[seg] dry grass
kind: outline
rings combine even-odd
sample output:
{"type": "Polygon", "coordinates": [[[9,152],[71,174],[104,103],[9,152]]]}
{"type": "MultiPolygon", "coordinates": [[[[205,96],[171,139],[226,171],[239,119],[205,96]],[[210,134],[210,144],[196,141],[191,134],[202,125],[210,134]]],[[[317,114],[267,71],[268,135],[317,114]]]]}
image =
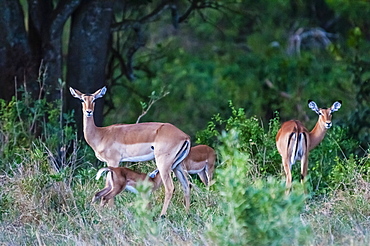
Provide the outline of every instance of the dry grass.
{"type": "MultiPolygon", "coordinates": [[[[72,168],[67,168],[58,173],[47,156],[24,153],[22,162],[16,164],[10,163],[11,168],[0,176],[1,189],[0,194],[0,242],[5,245],[170,245],[216,245],[225,244],[232,232],[225,230],[230,224],[243,222],[243,218],[237,218],[229,211],[225,210],[227,204],[236,203],[233,209],[238,209],[237,203],[243,204],[249,200],[247,196],[244,201],[233,200],[232,178],[227,186],[218,181],[210,188],[205,187],[201,182],[195,179],[192,194],[190,215],[185,214],[182,191],[179,183],[175,181],[176,189],[165,219],[158,218],[164,197],[163,188],[150,195],[149,187],[144,184],[138,189],[142,192],[138,195],[124,192],[117,196],[115,208],[102,208],[97,204],[91,204],[92,195],[104,186],[104,180],[95,181],[96,169],[91,166],[83,175],[72,168]],[[227,201],[224,194],[230,194],[227,201]]],[[[370,245],[370,239],[370,183],[359,175],[352,175],[356,177],[350,185],[346,184],[328,193],[324,196],[308,199],[304,210],[300,215],[302,223],[310,228],[309,237],[306,245],[370,245]]],[[[299,235],[297,228],[292,228],[292,235],[299,235]]],[[[144,165],[144,170],[153,168],[150,163],[144,165]]],[[[290,220],[285,218],[283,221],[285,229],[290,220]]],[[[243,241],[243,235],[240,231],[238,242],[243,241]]],[[[253,186],[255,181],[261,178],[256,178],[248,183],[253,186]]],[[[255,204],[272,201],[263,201],[264,196],[255,204]]],[[[240,226],[241,230],[248,230],[248,226],[240,226]]],[[[270,244],[280,245],[278,241],[270,244]]],[[[269,190],[262,190],[269,195],[269,190]]],[[[269,211],[269,203],[265,210],[269,211]]],[[[223,177],[218,173],[217,177],[223,177]]],[[[271,211],[273,215],[277,211],[271,211]]],[[[230,239],[229,244],[233,244],[230,239]]]]}

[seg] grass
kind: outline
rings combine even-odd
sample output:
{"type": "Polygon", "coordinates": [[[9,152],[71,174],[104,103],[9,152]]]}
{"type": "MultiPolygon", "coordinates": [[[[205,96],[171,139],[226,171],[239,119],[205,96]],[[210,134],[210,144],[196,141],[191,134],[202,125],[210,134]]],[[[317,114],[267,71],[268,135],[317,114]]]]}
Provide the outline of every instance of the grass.
{"type": "MultiPolygon", "coordinates": [[[[181,188],[176,181],[176,191],[171,203],[166,219],[158,219],[164,196],[163,188],[150,196],[148,185],[140,187],[141,193],[137,195],[126,192],[121,193],[116,199],[114,208],[102,208],[98,204],[91,204],[92,195],[104,186],[104,180],[97,181],[94,179],[95,171],[91,173],[91,177],[86,182],[82,183],[70,176],[65,177],[63,181],[54,180],[50,174],[55,171],[50,168],[45,176],[44,161],[36,162],[25,160],[8,174],[2,175],[1,206],[1,226],[0,242],[12,245],[26,245],[32,244],[50,245],[56,243],[60,245],[177,245],[192,244],[204,240],[205,227],[212,219],[211,208],[216,206],[216,202],[212,201],[214,191],[210,191],[197,181],[193,189],[192,204],[193,213],[189,215],[185,213],[181,188]]],[[[218,209],[212,209],[213,213],[218,209]]]]}
{"type": "MultiPolygon", "coordinates": [[[[176,190],[165,219],[158,218],[164,196],[163,188],[151,195],[147,183],[139,187],[140,195],[124,192],[118,195],[113,208],[102,208],[97,204],[91,204],[92,195],[104,186],[104,180],[95,181],[94,177],[96,170],[92,164],[84,179],[78,176],[76,170],[66,168],[61,181],[46,155],[37,160],[31,155],[23,154],[23,160],[1,176],[0,206],[1,210],[0,231],[0,241],[5,245],[194,245],[286,245],[368,245],[370,241],[369,227],[370,219],[370,184],[360,176],[351,184],[350,188],[333,190],[324,195],[307,198],[301,194],[300,183],[295,183],[295,191],[288,197],[284,196],[284,179],[271,178],[267,179],[244,180],[242,168],[239,174],[235,169],[239,164],[219,167],[216,174],[216,183],[208,189],[194,176],[192,193],[190,214],[185,213],[181,188],[175,180],[176,190]],[[244,183],[245,187],[240,188],[240,182],[244,183]]],[[[143,163],[146,168],[154,167],[154,163],[143,163]]],[[[229,158],[236,162],[240,156],[229,158]]]]}
{"type": "MultiPolygon", "coordinates": [[[[370,165],[369,156],[361,157],[353,156],[338,158],[343,149],[351,149],[352,143],[348,140],[344,141],[345,132],[337,127],[310,155],[309,188],[310,194],[304,194],[301,183],[293,182],[293,190],[289,196],[285,196],[285,184],[274,140],[278,119],[273,120],[267,133],[255,118],[247,119],[243,110],[234,110],[235,116],[226,121],[228,130],[217,133],[214,127],[202,133],[205,139],[217,137],[218,165],[216,169],[215,182],[211,187],[206,187],[194,176],[192,181],[190,214],[186,214],[183,202],[183,194],[179,183],[175,180],[175,192],[168,209],[166,219],[159,218],[164,196],[163,188],[151,194],[148,184],[143,183],[139,188],[139,195],[123,192],[117,196],[114,208],[102,208],[98,204],[92,204],[91,199],[96,192],[104,187],[104,180],[95,181],[97,169],[104,164],[97,164],[91,149],[85,142],[76,140],[70,125],[60,130],[59,118],[44,120],[44,114],[19,113],[9,106],[0,110],[0,168],[0,239],[1,245],[206,245],[370,245],[370,185],[368,176],[370,165]],[[28,129],[26,115],[31,115],[32,123],[47,122],[48,126],[38,125],[51,131],[42,138],[35,138],[31,133],[21,129],[28,129]],[[63,151],[70,146],[71,152],[63,151]]],[[[156,167],[153,162],[129,165],[134,169],[144,172],[151,172],[156,167]]],[[[300,168],[296,164],[293,170],[295,181],[300,168]]],[[[41,107],[52,107],[46,104],[41,107]]],[[[29,110],[29,106],[22,109],[29,110]]]]}

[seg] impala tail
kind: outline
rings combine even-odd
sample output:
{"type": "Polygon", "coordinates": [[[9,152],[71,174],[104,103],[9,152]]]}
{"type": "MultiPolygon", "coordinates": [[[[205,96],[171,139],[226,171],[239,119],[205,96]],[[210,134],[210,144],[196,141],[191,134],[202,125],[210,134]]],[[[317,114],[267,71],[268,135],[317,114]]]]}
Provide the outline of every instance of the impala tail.
{"type": "Polygon", "coordinates": [[[103,168],[99,169],[99,170],[96,176],[96,180],[99,180],[103,173],[107,171],[111,171],[110,170],[107,166],[106,168],[103,168]]]}
{"type": "Polygon", "coordinates": [[[301,160],[307,150],[307,134],[304,132],[294,132],[289,136],[288,145],[288,153],[290,153],[291,154],[290,159],[290,168],[297,160],[301,160]]]}

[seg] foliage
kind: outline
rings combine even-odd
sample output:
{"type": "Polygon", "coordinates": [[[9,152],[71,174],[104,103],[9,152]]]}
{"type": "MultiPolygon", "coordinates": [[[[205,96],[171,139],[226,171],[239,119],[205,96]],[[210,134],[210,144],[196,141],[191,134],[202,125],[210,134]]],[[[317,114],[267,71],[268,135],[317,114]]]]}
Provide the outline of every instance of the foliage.
{"type": "Polygon", "coordinates": [[[0,154],[1,158],[0,163],[0,167],[5,170],[9,168],[8,163],[15,164],[21,161],[20,153],[24,150],[31,149],[39,139],[38,143],[44,146],[45,150],[37,154],[38,158],[49,153],[49,158],[53,158],[55,167],[58,168],[62,165],[68,165],[66,158],[68,149],[76,138],[74,130],[74,121],[71,114],[63,113],[62,108],[62,100],[58,100],[53,102],[49,102],[44,98],[39,98],[34,101],[26,91],[20,91],[21,98],[14,97],[8,102],[0,99],[0,138],[1,144],[0,154]]]}
{"type": "Polygon", "coordinates": [[[277,151],[275,144],[275,137],[280,126],[279,117],[278,115],[269,121],[267,132],[264,128],[263,122],[258,120],[256,117],[252,117],[248,118],[243,108],[236,109],[230,100],[229,104],[231,111],[231,116],[228,118],[223,118],[218,114],[213,117],[212,121],[209,122],[206,129],[198,132],[196,140],[198,144],[206,144],[211,145],[217,143],[217,138],[222,135],[222,131],[229,132],[236,129],[239,133],[237,138],[238,144],[235,150],[238,151],[248,153],[253,164],[254,168],[254,175],[276,174],[280,172],[281,158],[277,151]]]}
{"type": "Polygon", "coordinates": [[[307,226],[303,225],[299,215],[303,210],[305,198],[303,194],[302,190],[296,190],[289,196],[285,195],[285,184],[271,177],[266,180],[257,176],[250,170],[254,168],[254,162],[251,156],[240,150],[241,139],[238,137],[242,134],[236,130],[238,128],[233,128],[227,133],[223,133],[221,138],[220,155],[223,161],[217,170],[217,175],[218,181],[215,185],[222,200],[220,203],[224,212],[224,216],[216,219],[210,232],[210,236],[217,245],[302,245],[309,241],[309,232],[307,226]]]}
{"type": "Polygon", "coordinates": [[[331,181],[333,182],[332,189],[327,195],[317,197],[307,202],[307,211],[302,215],[305,222],[311,225],[315,236],[313,244],[340,245],[347,245],[353,243],[357,245],[368,245],[370,241],[368,234],[369,216],[370,212],[369,201],[370,184],[368,175],[369,161],[368,157],[358,158],[352,156],[347,160],[335,160],[340,162],[331,175],[331,181]]]}
{"type": "MultiPolygon", "coordinates": [[[[370,5],[360,1],[247,1],[233,1],[234,6],[226,6],[231,12],[208,9],[188,20],[187,24],[169,34],[168,26],[160,22],[147,28],[155,35],[136,55],[136,81],[130,82],[117,70],[110,71],[117,76],[106,99],[116,107],[107,112],[105,125],[121,122],[134,123],[141,112],[146,114],[142,121],[161,121],[173,123],[193,137],[194,142],[214,147],[218,154],[215,183],[208,187],[195,180],[192,187],[190,214],[185,215],[181,192],[175,192],[165,219],[158,218],[164,195],[163,188],[151,195],[147,184],[143,183],[137,196],[124,191],[116,197],[116,208],[100,208],[98,204],[91,204],[92,195],[104,186],[104,181],[94,179],[99,163],[86,142],[77,140],[72,115],[62,113],[63,100],[47,101],[41,97],[33,101],[26,91],[8,102],[0,100],[0,231],[0,241],[5,244],[18,245],[38,244],[43,245],[98,245],[322,245],[370,245],[369,200],[370,196],[368,134],[368,64],[369,34],[367,12],[370,5]],[[286,197],[280,158],[275,145],[275,137],[281,122],[293,118],[301,120],[310,129],[318,117],[304,106],[307,99],[313,99],[322,107],[329,106],[334,100],[341,99],[344,106],[333,117],[333,125],[320,145],[310,152],[307,184],[310,193],[304,196],[299,179],[299,163],[293,166],[293,191],[286,197]],[[328,26],[328,31],[335,34],[330,45],[322,49],[302,48],[300,55],[287,55],[286,48],[293,33],[301,27],[328,26]],[[334,21],[332,26],[319,16],[324,12],[334,21]],[[330,6],[330,12],[318,7],[319,3],[330,6]],[[160,98],[157,102],[149,109],[152,101],[160,98]]],[[[135,164],[140,171],[153,170],[154,162],[135,164]]],[[[180,185],[175,181],[176,191],[181,191],[180,185]]],[[[146,7],[143,0],[139,6],[146,7]]]]}
{"type": "MultiPolygon", "coordinates": [[[[3,131],[4,136],[13,136],[14,141],[9,153],[16,151],[17,159],[12,160],[7,156],[8,152],[3,152],[5,168],[0,177],[0,182],[3,188],[0,192],[0,241],[10,244],[28,244],[32,243],[65,245],[78,244],[141,245],[182,245],[186,244],[245,245],[301,245],[312,244],[321,240],[330,243],[328,238],[340,245],[345,245],[349,240],[364,245],[370,240],[370,235],[366,229],[368,208],[364,204],[370,193],[367,175],[370,163],[367,157],[359,158],[353,155],[347,158],[343,157],[341,148],[353,148],[351,139],[346,138],[347,130],[339,127],[335,128],[311,156],[313,160],[320,158],[326,163],[321,167],[328,173],[321,177],[326,186],[320,184],[310,198],[306,197],[300,184],[294,181],[294,190],[289,196],[285,196],[285,186],[279,171],[280,160],[277,156],[274,140],[276,132],[280,124],[278,115],[271,121],[267,129],[254,117],[247,118],[244,109],[234,107],[230,102],[231,116],[227,118],[216,115],[208,128],[198,134],[200,139],[210,142],[217,151],[219,164],[216,169],[215,182],[211,187],[204,187],[202,183],[194,181],[192,186],[190,215],[185,215],[182,192],[175,192],[165,219],[158,218],[164,196],[163,188],[152,194],[147,183],[140,184],[138,195],[123,192],[116,197],[116,206],[112,208],[100,208],[98,204],[91,204],[92,195],[104,185],[104,181],[96,181],[94,177],[97,170],[92,163],[95,159],[83,141],[73,145],[63,165],[59,169],[55,168],[56,151],[53,146],[57,146],[54,138],[64,129],[60,123],[44,129],[46,138],[42,136],[23,142],[21,136],[28,134],[21,129],[29,129],[33,121],[22,115],[23,125],[17,129],[16,135],[11,127],[3,131]],[[323,217],[327,213],[332,214],[336,220],[323,217]],[[323,228],[323,224],[332,230],[328,231],[323,228]],[[270,165],[276,165],[275,170],[270,165]]],[[[11,114],[9,107],[3,107],[3,122],[17,122],[11,117],[19,117],[18,112],[11,114]]],[[[154,163],[142,163],[134,167],[143,171],[152,170],[154,163]]],[[[311,171],[311,180],[315,180],[315,176],[320,174],[317,168],[311,171]]],[[[45,116],[49,108],[45,107],[39,114],[45,116]]],[[[175,182],[176,190],[181,190],[180,184],[175,182]]],[[[15,99],[13,103],[21,103],[15,99]]],[[[30,101],[28,105],[35,105],[30,101]]]]}

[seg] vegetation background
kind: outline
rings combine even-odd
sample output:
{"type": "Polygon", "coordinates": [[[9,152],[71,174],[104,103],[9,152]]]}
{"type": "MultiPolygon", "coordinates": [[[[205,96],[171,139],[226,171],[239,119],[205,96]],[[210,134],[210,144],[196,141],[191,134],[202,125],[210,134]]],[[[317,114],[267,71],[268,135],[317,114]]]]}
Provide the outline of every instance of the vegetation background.
{"type": "MultiPolygon", "coordinates": [[[[77,133],[81,121],[73,116],[81,112],[66,107],[71,98],[64,94],[68,86],[75,86],[83,92],[90,92],[77,82],[70,83],[68,73],[69,65],[62,59],[61,66],[64,70],[53,84],[55,88],[49,89],[50,71],[44,69],[40,62],[34,79],[17,75],[15,87],[13,78],[5,77],[5,62],[1,64],[0,82],[7,88],[11,83],[18,93],[8,92],[0,102],[0,184],[0,241],[5,245],[104,245],[370,245],[369,124],[370,67],[369,41],[370,37],[369,22],[370,5],[368,1],[331,0],[289,1],[180,1],[178,7],[198,4],[184,22],[174,22],[169,8],[142,27],[145,40],[135,52],[131,76],[123,73],[119,57],[127,59],[126,55],[114,56],[118,51],[127,55],[128,47],[134,47],[125,32],[111,32],[112,45],[108,55],[110,62],[103,68],[109,93],[104,100],[104,125],[119,123],[135,123],[140,114],[151,106],[141,121],[171,122],[190,135],[194,144],[208,144],[217,150],[218,158],[214,184],[207,188],[193,176],[192,201],[190,215],[185,214],[181,192],[177,192],[170,205],[166,219],[157,219],[163,199],[163,189],[151,195],[147,184],[142,184],[139,196],[125,192],[117,196],[115,209],[104,209],[90,202],[94,193],[104,186],[104,181],[94,179],[97,170],[106,164],[98,162],[91,149],[77,133]],[[306,107],[308,99],[313,99],[320,107],[328,107],[336,100],[343,100],[342,108],[332,117],[334,125],[320,145],[310,153],[309,162],[308,194],[303,193],[301,185],[296,181],[291,196],[285,196],[284,178],[280,158],[275,146],[275,136],[281,122],[293,118],[301,120],[311,130],[318,116],[306,107]]],[[[167,1],[128,1],[125,10],[115,14],[115,18],[128,19],[142,15],[167,1]]],[[[62,57],[69,56],[73,21],[67,16],[61,34],[62,57]]],[[[143,172],[149,172],[155,168],[154,162],[122,164],[143,172]]],[[[85,4],[89,1],[51,1],[56,10],[65,3],[85,4]]],[[[19,1],[25,14],[32,5],[31,1],[19,1]]],[[[299,164],[293,167],[294,180],[299,181],[299,164]]],[[[28,15],[24,14],[25,26],[30,27],[28,15]]],[[[0,53],[6,62],[6,54],[1,52],[11,46],[4,46],[0,53]]],[[[13,62],[12,67],[22,66],[13,62]]]]}

